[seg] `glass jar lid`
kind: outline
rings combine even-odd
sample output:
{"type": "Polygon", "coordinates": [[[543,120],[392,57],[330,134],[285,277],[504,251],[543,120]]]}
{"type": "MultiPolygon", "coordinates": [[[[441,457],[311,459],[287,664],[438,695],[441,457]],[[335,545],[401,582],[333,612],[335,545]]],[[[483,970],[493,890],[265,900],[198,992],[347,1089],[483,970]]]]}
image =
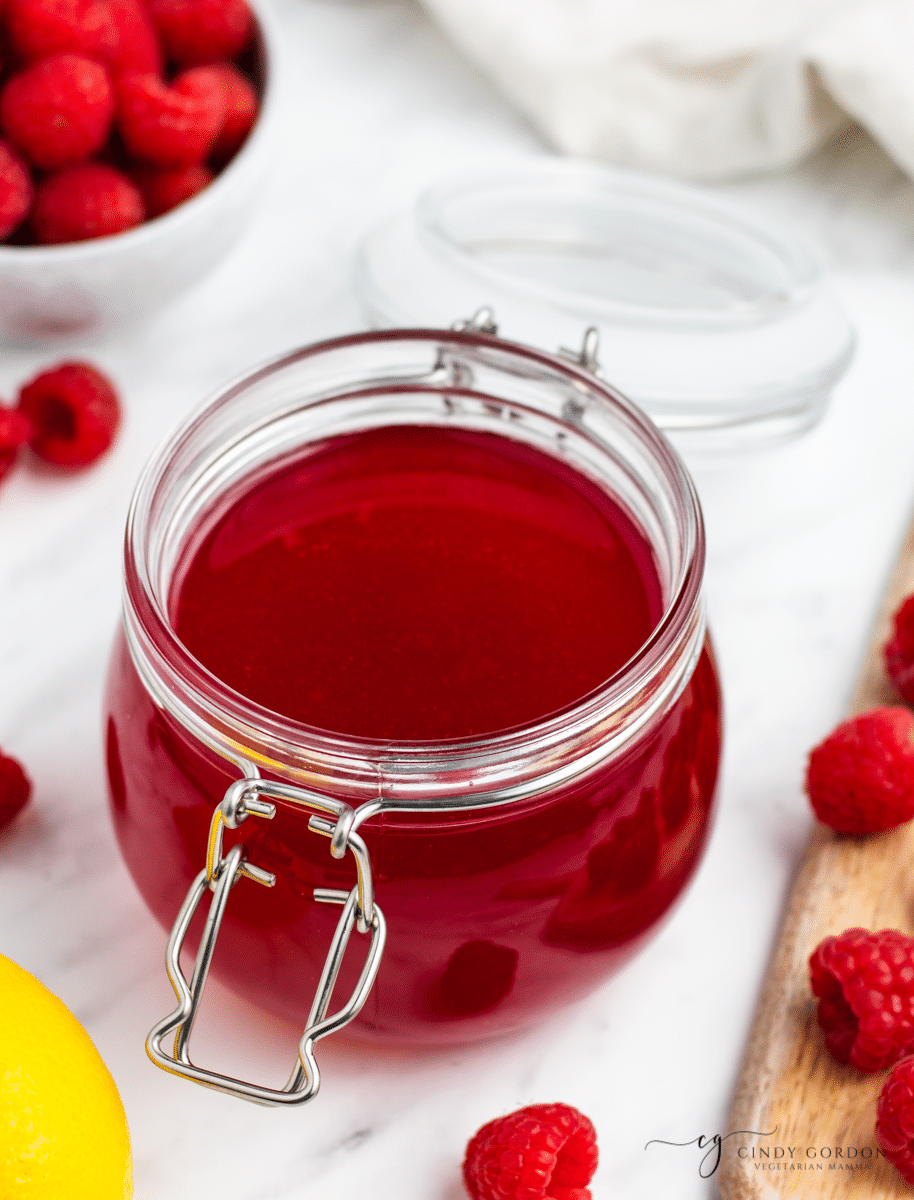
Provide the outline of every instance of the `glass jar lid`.
{"type": "Polygon", "coordinates": [[[355,277],[366,317],[372,327],[445,326],[485,306],[493,311],[505,337],[545,349],[580,346],[584,329],[594,325],[600,334],[602,373],[645,410],[689,458],[717,457],[787,441],[812,427],[824,413],[832,389],[850,362],[855,338],[849,322],[812,258],[782,233],[742,207],[696,188],[630,171],[563,159],[540,159],[514,167],[466,173],[438,182],[421,196],[416,206],[371,231],[360,247],[355,277]]]}

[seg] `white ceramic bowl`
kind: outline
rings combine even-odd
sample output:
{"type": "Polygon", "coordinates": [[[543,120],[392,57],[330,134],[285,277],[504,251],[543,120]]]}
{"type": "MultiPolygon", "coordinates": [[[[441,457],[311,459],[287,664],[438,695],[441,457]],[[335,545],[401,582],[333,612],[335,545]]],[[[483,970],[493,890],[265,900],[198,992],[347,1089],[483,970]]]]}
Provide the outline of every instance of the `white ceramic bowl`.
{"type": "Polygon", "coordinates": [[[134,322],[153,313],[202,278],[229,250],[252,219],[267,171],[276,158],[277,128],[282,120],[278,98],[280,38],[267,0],[249,0],[256,16],[263,85],[260,111],[252,132],[236,156],[207,188],[169,213],[115,236],[56,246],[0,246],[0,337],[17,342],[44,341],[75,334],[100,332],[134,322]]]}

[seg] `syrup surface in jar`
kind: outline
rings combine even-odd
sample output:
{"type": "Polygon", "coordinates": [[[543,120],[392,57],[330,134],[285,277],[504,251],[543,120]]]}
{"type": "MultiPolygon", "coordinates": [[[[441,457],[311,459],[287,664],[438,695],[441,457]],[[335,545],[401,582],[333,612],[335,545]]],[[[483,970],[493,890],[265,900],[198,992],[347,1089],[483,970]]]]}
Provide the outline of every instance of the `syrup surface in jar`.
{"type": "Polygon", "coordinates": [[[256,703],[305,724],[353,737],[429,741],[484,734],[534,721],[581,699],[616,673],[644,644],[661,613],[661,596],[650,548],[632,522],[604,491],[556,458],[496,434],[438,427],[395,426],[332,439],[249,489],[224,513],[196,550],[183,578],[176,604],[176,628],[181,641],[210,672],[256,703]]]}

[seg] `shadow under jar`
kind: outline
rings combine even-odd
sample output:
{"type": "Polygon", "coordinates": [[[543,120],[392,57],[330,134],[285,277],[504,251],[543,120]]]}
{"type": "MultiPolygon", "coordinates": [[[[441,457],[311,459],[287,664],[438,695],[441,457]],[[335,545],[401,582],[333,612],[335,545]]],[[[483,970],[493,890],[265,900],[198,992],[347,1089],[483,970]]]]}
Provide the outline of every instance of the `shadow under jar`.
{"type": "MultiPolygon", "coordinates": [[[[230,890],[212,971],[234,991],[296,1023],[314,1022],[313,999],[339,914],[320,889],[344,896],[357,881],[351,848],[362,838],[388,937],[376,978],[347,1034],[362,1040],[435,1044],[486,1038],[521,1029],[591,991],[640,947],[689,882],[706,842],[719,757],[721,703],[701,605],[704,535],[694,487],[678,458],[647,418],[598,378],[572,363],[481,333],[418,330],[365,334],[307,347],[237,381],[184,425],[149,464],[136,490],[126,537],[125,621],[114,648],[107,695],[107,757],[115,827],[126,862],[152,912],[168,927],[206,859],[214,811],[232,784],[268,796],[276,816],[227,826],[208,866],[215,887],[219,858],[239,843],[248,862],[276,877],[270,889],[242,879],[230,890]]],[[[355,989],[367,945],[356,934],[343,961],[334,1001],[355,989]]]]}

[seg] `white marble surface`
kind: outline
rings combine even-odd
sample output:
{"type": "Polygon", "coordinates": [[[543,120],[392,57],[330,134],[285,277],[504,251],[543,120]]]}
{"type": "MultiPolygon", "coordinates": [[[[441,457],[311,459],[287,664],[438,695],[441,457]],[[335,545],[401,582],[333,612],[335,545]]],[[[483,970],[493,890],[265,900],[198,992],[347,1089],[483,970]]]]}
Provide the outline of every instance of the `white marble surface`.
{"type": "MultiPolygon", "coordinates": [[[[562,1098],[592,1115],[603,1151],[593,1195],[618,1200],[690,1200],[708,1195],[694,1152],[644,1146],[651,1137],[682,1141],[723,1131],[741,1052],[783,902],[810,824],[801,785],[805,752],[839,719],[855,678],[876,606],[914,497],[914,188],[864,136],[850,136],[792,173],[725,188],[778,217],[817,246],[859,331],[859,352],[821,428],[789,449],[733,470],[698,474],[709,534],[708,592],[727,705],[727,739],[717,828],[698,879],[671,923],[628,970],[577,1010],[513,1043],[436,1054],[368,1053],[323,1042],[324,1089],[313,1106],[290,1112],[258,1109],[174,1080],[147,1063],[144,1034],[173,1001],[162,967],[163,933],[146,912],[118,856],[106,811],[98,714],[104,665],[119,606],[121,534],[133,481],[152,447],[187,409],[236,372],[283,349],[361,324],[349,284],[350,253],[363,230],[443,170],[512,152],[542,150],[535,138],[407,0],[279,0],[293,66],[287,150],[255,229],[210,280],[153,323],[115,339],[66,347],[98,361],[123,387],[127,423],[115,450],[98,468],[74,480],[20,468],[0,489],[0,745],[23,760],[35,782],[34,804],[0,839],[0,949],[42,978],[82,1019],[118,1081],[133,1136],[137,1200],[357,1200],[460,1200],[459,1163],[466,1138],[486,1119],[525,1103],[562,1098]]],[[[269,1079],[286,1075],[298,1031],[268,1020],[213,986],[198,1044],[216,1062],[269,1079]]],[[[5,396],[60,351],[26,351],[0,355],[0,394],[5,396]]]]}

